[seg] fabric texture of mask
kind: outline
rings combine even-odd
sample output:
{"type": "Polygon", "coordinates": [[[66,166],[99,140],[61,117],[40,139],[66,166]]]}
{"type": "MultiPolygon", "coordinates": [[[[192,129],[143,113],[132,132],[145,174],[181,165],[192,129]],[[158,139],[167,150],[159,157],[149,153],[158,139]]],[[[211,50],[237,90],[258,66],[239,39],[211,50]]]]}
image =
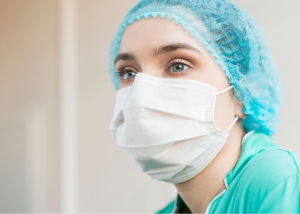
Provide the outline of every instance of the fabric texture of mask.
{"type": "Polygon", "coordinates": [[[145,17],[145,18],[161,16],[176,20],[176,24],[181,24],[183,29],[189,30],[191,36],[195,36],[199,42],[203,43],[206,49],[210,51],[210,55],[215,57],[215,61],[221,65],[221,68],[229,79],[229,83],[234,87],[234,92],[239,101],[243,101],[246,118],[243,122],[246,131],[259,130],[269,135],[277,132],[276,126],[279,122],[279,111],[282,105],[282,85],[276,68],[273,62],[261,30],[256,22],[247,12],[237,5],[229,0],[143,0],[133,7],[125,17],[118,30],[117,34],[111,44],[110,49],[109,66],[108,64],[110,78],[116,89],[119,89],[120,81],[114,66],[114,61],[118,53],[123,32],[128,25],[145,17]]]}
{"type": "Polygon", "coordinates": [[[111,130],[114,135],[118,145],[128,152],[142,170],[156,180],[174,183],[178,183],[183,182],[193,177],[203,170],[213,159],[218,153],[224,144],[228,136],[228,129],[226,132],[218,129],[214,121],[214,109],[217,93],[217,88],[195,80],[162,78],[149,75],[148,74],[138,73],[135,78],[133,85],[117,91],[115,110],[111,123],[111,130]]]}

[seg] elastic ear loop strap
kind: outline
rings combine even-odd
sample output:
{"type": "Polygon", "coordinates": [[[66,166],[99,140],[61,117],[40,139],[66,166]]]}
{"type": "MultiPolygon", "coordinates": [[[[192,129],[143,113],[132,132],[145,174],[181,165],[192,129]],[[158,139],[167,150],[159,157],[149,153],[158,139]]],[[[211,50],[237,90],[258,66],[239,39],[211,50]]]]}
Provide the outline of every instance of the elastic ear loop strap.
{"type": "Polygon", "coordinates": [[[230,132],[229,131],[238,119],[240,117],[236,116],[234,120],[228,129],[227,129],[226,133],[230,132]]]}
{"type": "Polygon", "coordinates": [[[233,86],[231,86],[217,93],[217,95],[221,94],[228,91],[229,90],[233,88],[233,86]]]}
{"type": "MultiPolygon", "coordinates": [[[[240,117],[236,116],[234,120],[228,129],[227,129],[226,133],[230,132],[229,131],[238,119],[240,117]]],[[[229,90],[233,88],[233,86],[231,86],[217,93],[217,95],[221,94],[228,91],[229,90]]]]}

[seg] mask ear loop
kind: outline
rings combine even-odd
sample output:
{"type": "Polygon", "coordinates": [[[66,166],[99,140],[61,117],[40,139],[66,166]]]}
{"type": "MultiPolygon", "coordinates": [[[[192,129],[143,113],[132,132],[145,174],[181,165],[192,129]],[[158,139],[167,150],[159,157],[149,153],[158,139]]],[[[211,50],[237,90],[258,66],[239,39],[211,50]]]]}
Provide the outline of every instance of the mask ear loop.
{"type": "Polygon", "coordinates": [[[228,129],[227,129],[226,133],[230,132],[229,131],[239,118],[237,115],[234,120],[228,129]]]}
{"type": "Polygon", "coordinates": [[[233,86],[231,86],[217,93],[217,95],[224,93],[233,88],[233,86]]]}
{"type": "MultiPolygon", "coordinates": [[[[237,121],[239,117],[237,115],[234,120],[230,126],[227,130],[226,133],[230,132],[229,131],[236,122],[237,121]]],[[[217,93],[217,95],[224,93],[228,91],[234,87],[232,86],[229,87],[217,93]]]]}

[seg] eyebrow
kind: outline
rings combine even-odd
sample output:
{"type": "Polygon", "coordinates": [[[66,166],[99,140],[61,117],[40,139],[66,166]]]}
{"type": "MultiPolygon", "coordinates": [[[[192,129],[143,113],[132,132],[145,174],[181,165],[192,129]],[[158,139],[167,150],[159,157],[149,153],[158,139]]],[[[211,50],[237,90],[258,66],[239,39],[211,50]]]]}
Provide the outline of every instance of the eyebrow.
{"type": "MultiPolygon", "coordinates": [[[[174,43],[172,44],[166,45],[164,46],[160,46],[154,49],[153,53],[153,57],[167,53],[169,53],[175,51],[179,49],[185,49],[194,51],[198,53],[203,56],[205,55],[201,52],[201,51],[186,43],[174,43]]],[[[114,62],[114,65],[116,65],[117,61],[122,60],[135,60],[135,56],[133,54],[129,53],[121,53],[120,55],[119,53],[114,62]]]]}

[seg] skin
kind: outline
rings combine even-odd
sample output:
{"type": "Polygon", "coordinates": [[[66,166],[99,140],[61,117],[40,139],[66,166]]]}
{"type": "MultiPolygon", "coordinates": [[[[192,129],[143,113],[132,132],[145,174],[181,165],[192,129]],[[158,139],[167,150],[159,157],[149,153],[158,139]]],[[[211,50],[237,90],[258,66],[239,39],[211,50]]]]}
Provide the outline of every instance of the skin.
{"type": "MultiPolygon", "coordinates": [[[[198,42],[196,37],[189,35],[189,31],[182,28],[182,24],[176,24],[175,20],[170,20],[166,17],[159,16],[156,18],[143,18],[129,25],[123,33],[119,51],[119,54],[130,53],[134,55],[135,60],[130,60],[122,59],[117,61],[115,66],[118,71],[126,71],[119,74],[121,81],[119,90],[132,85],[134,78],[128,79],[129,76],[134,77],[135,73],[141,72],[158,77],[167,78],[177,78],[197,80],[211,85],[217,87],[218,92],[225,89],[230,86],[228,78],[224,75],[224,71],[220,69],[220,65],[214,61],[216,58],[209,55],[210,51],[206,50],[201,42],[198,42]],[[185,43],[199,50],[201,53],[195,51],[180,48],[154,57],[153,53],[156,48],[160,46],[168,45],[175,43],[185,43]],[[180,66],[182,72],[175,72],[176,68],[176,64],[180,66]],[[173,60],[176,60],[168,67],[164,66],[173,60]]],[[[233,126],[229,132],[229,137],[220,151],[210,164],[196,176],[182,183],[174,184],[177,189],[179,194],[192,213],[204,213],[208,205],[212,199],[226,188],[223,180],[229,172],[233,169],[237,162],[241,152],[242,139],[245,134],[245,130],[240,119],[233,126]]],[[[218,128],[225,131],[229,128],[235,117],[245,118],[243,111],[243,103],[238,101],[233,94],[233,89],[217,96],[214,114],[214,119],[218,128]]]]}

